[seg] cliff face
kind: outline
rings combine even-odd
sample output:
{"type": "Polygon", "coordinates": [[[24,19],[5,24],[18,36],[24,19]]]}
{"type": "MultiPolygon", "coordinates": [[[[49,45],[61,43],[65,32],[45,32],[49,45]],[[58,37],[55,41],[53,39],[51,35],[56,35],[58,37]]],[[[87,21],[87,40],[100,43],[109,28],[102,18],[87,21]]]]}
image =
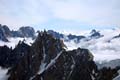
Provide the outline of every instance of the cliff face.
{"type": "Polygon", "coordinates": [[[27,54],[28,54],[29,49],[30,51],[30,46],[26,44],[23,42],[19,42],[17,46],[13,49],[6,46],[0,46],[0,66],[6,68],[11,67],[17,64],[21,59],[21,58],[27,54]]]}
{"type": "Polygon", "coordinates": [[[53,36],[48,34],[47,32],[40,32],[37,39],[35,41],[29,49],[30,50],[25,50],[26,53],[24,57],[22,57],[21,61],[15,66],[9,70],[8,74],[10,75],[8,79],[9,80],[91,80],[97,76],[97,67],[93,60],[93,55],[88,51],[90,50],[84,49],[78,48],[78,49],[70,51],[66,51],[64,48],[64,45],[61,40],[53,38],[53,36]]]}

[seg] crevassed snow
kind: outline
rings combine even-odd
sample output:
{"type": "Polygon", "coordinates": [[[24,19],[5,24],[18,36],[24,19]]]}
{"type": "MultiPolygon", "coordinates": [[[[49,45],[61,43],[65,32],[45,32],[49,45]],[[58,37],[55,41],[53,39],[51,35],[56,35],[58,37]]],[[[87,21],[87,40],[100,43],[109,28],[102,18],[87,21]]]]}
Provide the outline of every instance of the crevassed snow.
{"type": "Polygon", "coordinates": [[[7,73],[8,69],[2,69],[0,66],[0,80],[7,80],[8,76],[7,73]]]}

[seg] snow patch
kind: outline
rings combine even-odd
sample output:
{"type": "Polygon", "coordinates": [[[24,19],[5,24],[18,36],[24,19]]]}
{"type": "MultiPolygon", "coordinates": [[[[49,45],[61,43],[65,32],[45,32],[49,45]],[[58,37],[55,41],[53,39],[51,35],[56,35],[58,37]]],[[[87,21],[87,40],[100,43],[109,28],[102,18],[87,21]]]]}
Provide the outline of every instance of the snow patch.
{"type": "Polygon", "coordinates": [[[9,76],[7,75],[8,69],[2,69],[0,66],[0,80],[7,80],[9,76]]]}
{"type": "Polygon", "coordinates": [[[60,51],[55,58],[51,60],[49,64],[45,67],[44,64],[40,66],[40,70],[39,70],[38,74],[41,74],[46,70],[56,63],[56,61],[62,53],[64,51],[60,51]],[[42,66],[42,67],[41,68],[41,66],[42,66]]]}

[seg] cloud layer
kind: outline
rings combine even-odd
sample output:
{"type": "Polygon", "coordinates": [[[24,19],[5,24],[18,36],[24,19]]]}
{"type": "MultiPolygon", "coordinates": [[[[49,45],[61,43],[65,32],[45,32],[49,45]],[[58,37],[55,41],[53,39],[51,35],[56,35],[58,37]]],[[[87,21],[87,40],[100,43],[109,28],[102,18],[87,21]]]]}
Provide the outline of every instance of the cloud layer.
{"type": "MultiPolygon", "coordinates": [[[[120,26],[120,6],[120,0],[10,0],[12,1],[4,0],[0,0],[0,23],[9,25],[10,26],[17,27],[15,26],[30,25],[34,25],[46,23],[46,25],[50,21],[55,19],[56,20],[60,20],[73,21],[77,22],[81,24],[95,25],[108,26],[120,26]]],[[[59,26],[59,21],[58,24],[59,26]]],[[[64,26],[64,23],[63,24],[64,26]]]]}
{"type": "Polygon", "coordinates": [[[65,43],[68,47],[69,50],[75,49],[79,47],[83,48],[87,48],[88,49],[93,53],[95,61],[99,61],[100,62],[104,61],[108,61],[116,59],[120,59],[120,51],[119,47],[120,49],[120,43],[119,45],[120,39],[120,38],[112,39],[113,37],[119,34],[120,30],[105,30],[100,32],[104,35],[104,37],[97,39],[91,39],[90,41],[86,41],[82,40],[80,43],[76,44],[74,41],[66,42],[65,43]]]}

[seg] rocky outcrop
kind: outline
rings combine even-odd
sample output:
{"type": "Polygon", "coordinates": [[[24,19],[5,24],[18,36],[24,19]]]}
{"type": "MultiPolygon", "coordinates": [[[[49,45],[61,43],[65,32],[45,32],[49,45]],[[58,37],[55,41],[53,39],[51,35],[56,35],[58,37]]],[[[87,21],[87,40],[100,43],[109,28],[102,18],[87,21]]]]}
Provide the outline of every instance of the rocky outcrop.
{"type": "Polygon", "coordinates": [[[46,32],[41,32],[38,37],[32,45],[30,49],[27,51],[25,52],[29,53],[25,55],[18,64],[11,69],[10,69],[8,74],[10,75],[9,79],[7,80],[81,80],[92,80],[92,78],[96,78],[97,74],[97,67],[93,60],[93,55],[88,51],[90,50],[84,49],[78,48],[78,49],[70,51],[66,51],[63,47],[64,47],[62,42],[60,39],[56,39],[51,35],[50,35],[45,31],[46,32]]]}
{"type": "Polygon", "coordinates": [[[6,46],[0,46],[0,66],[4,67],[5,68],[11,67],[17,64],[18,62],[19,64],[19,62],[23,56],[27,54],[28,52],[29,49],[30,51],[30,46],[26,44],[25,43],[20,41],[17,46],[13,49],[6,46]]]}
{"type": "Polygon", "coordinates": [[[91,55],[90,53],[89,55],[89,51],[85,49],[79,49],[81,48],[71,51],[63,51],[59,57],[54,64],[42,73],[40,74],[36,74],[38,75],[34,78],[32,79],[35,80],[43,80],[41,79],[46,80],[92,80],[93,77],[94,79],[97,75],[96,76],[97,71],[97,67],[93,61],[91,60],[93,59],[91,55]]]}
{"type": "Polygon", "coordinates": [[[9,67],[7,66],[11,64],[11,62],[9,62],[11,51],[12,53],[12,49],[10,49],[6,46],[0,46],[0,66],[5,67],[9,67]]]}

